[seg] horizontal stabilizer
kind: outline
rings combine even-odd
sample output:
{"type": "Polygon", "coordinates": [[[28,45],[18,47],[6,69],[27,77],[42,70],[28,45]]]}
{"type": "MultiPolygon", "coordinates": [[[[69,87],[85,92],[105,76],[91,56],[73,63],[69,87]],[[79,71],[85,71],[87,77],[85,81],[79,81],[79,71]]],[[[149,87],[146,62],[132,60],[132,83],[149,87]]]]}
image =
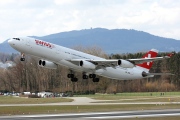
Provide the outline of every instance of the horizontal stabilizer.
{"type": "Polygon", "coordinates": [[[168,73],[143,73],[147,75],[147,76],[152,75],[174,75],[176,74],[168,73]]]}

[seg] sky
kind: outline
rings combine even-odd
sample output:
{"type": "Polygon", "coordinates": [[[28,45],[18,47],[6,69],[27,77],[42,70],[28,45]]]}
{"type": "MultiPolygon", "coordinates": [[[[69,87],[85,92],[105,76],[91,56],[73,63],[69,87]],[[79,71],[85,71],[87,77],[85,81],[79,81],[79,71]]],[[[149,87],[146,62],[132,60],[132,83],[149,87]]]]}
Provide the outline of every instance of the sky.
{"type": "Polygon", "coordinates": [[[66,31],[86,29],[101,27],[101,28],[114,29],[135,29],[135,30],[147,32],[154,35],[180,40],[180,0],[0,0],[0,43],[12,37],[33,36],[43,36],[47,35],[66,31]]]}

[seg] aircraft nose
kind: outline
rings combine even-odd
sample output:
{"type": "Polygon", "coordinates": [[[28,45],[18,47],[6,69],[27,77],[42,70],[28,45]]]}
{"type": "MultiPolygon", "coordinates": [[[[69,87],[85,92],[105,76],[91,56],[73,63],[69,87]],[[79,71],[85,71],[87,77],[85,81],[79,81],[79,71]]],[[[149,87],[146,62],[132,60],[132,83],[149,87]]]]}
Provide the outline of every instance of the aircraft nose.
{"type": "Polygon", "coordinates": [[[9,41],[8,39],[8,44],[11,45],[15,44],[14,43],[12,39],[10,39],[9,41]]]}
{"type": "Polygon", "coordinates": [[[12,42],[11,38],[9,41],[8,39],[8,43],[11,44],[12,42]]]}

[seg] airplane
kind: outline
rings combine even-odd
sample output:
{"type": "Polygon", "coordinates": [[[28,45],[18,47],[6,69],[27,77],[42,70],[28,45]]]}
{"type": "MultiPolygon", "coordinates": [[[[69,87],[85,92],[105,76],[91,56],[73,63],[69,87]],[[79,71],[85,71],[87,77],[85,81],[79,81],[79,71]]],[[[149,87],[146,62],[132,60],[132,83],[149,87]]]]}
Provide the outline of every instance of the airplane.
{"type": "MultiPolygon", "coordinates": [[[[101,76],[113,79],[122,80],[127,80],[140,79],[145,78],[154,77],[154,75],[161,75],[165,73],[150,73],[149,71],[152,66],[154,61],[160,60],[167,59],[174,55],[174,53],[171,53],[166,56],[161,57],[157,57],[158,51],[159,50],[153,49],[152,49],[148,52],[141,58],[135,59],[107,59],[95,56],[85,53],[68,48],[48,42],[34,38],[28,37],[15,37],[17,38],[12,38],[8,40],[8,44],[9,43],[11,47],[15,49],[21,53],[21,57],[20,59],[21,61],[25,61],[25,54],[33,56],[39,58],[38,65],[42,67],[52,69],[56,69],[58,65],[65,66],[70,70],[70,73],[66,76],[73,82],[77,82],[78,80],[74,73],[75,71],[82,72],[82,78],[85,79],[91,78],[93,82],[99,82],[100,78],[98,77],[101,76]]],[[[171,75],[171,73],[170,73],[166,73],[164,74],[171,75]]]]}

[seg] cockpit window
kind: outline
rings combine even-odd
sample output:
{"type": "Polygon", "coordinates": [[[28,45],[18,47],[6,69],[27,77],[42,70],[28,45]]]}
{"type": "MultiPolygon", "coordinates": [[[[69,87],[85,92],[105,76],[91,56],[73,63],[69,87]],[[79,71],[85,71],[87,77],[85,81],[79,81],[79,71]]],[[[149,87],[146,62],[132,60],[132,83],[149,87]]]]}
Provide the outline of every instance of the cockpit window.
{"type": "Polygon", "coordinates": [[[20,40],[19,38],[14,38],[13,39],[21,41],[20,40]]]}

